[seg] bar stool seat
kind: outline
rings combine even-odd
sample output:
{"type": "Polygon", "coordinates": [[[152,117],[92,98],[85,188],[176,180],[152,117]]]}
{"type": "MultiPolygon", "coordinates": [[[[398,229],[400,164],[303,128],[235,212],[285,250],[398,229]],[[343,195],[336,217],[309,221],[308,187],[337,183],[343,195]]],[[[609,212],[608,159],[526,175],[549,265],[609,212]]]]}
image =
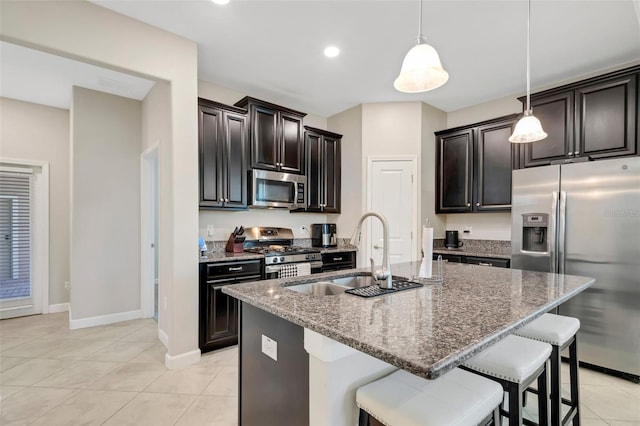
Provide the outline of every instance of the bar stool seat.
{"type": "Polygon", "coordinates": [[[515,334],[527,338],[552,344],[551,366],[550,370],[551,376],[551,424],[556,425],[566,424],[572,421],[575,426],[580,424],[579,401],[577,342],[576,335],[580,327],[579,319],[571,317],[546,313],[537,319],[517,330],[515,334]],[[569,364],[571,399],[562,398],[561,379],[561,352],[569,346],[569,364]],[[563,419],[562,415],[562,402],[570,407],[563,419]]]}
{"type": "Polygon", "coordinates": [[[512,335],[510,335],[462,364],[462,368],[472,371],[483,376],[497,381],[509,395],[509,424],[529,424],[529,421],[523,421],[522,414],[523,402],[522,393],[532,383],[537,380],[539,390],[538,405],[540,424],[546,424],[548,415],[548,397],[539,397],[547,394],[546,365],[553,349],[550,344],[512,335]]]}
{"type": "Polygon", "coordinates": [[[356,393],[356,402],[360,410],[360,426],[369,425],[369,414],[387,426],[424,425],[462,425],[479,424],[491,418],[498,420],[498,410],[503,397],[502,388],[495,382],[469,372],[457,368],[434,380],[427,380],[402,370],[398,370],[388,376],[359,388],[356,393]]]}

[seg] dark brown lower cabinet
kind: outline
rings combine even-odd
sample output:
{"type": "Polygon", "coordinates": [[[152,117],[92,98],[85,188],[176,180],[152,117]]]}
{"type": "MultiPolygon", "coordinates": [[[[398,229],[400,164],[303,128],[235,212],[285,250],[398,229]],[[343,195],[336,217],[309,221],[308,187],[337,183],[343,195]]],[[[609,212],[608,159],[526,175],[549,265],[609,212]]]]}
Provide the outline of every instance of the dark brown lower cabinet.
{"type": "Polygon", "coordinates": [[[226,285],[231,285],[248,281],[254,281],[262,279],[262,265],[260,259],[255,261],[231,262],[200,264],[199,329],[199,346],[202,353],[237,344],[238,340],[238,301],[222,292],[222,288],[226,285]]]}
{"type": "Polygon", "coordinates": [[[472,264],[482,266],[490,266],[495,267],[510,268],[510,259],[497,258],[476,256],[469,256],[458,254],[445,254],[433,253],[433,260],[437,260],[438,256],[442,256],[442,260],[453,263],[461,263],[472,264]]]}
{"type": "Polygon", "coordinates": [[[278,426],[287,425],[309,425],[309,357],[304,348],[304,328],[245,303],[241,303],[241,326],[239,352],[240,365],[239,414],[239,424],[244,425],[278,426]],[[265,337],[277,343],[275,359],[264,353],[262,348],[265,337]]]}

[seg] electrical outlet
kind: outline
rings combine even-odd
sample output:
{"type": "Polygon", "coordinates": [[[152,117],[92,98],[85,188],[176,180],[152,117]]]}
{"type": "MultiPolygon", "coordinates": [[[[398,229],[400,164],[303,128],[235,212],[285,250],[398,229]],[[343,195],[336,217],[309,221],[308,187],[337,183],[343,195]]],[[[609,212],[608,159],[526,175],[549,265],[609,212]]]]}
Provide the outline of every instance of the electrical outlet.
{"type": "Polygon", "coordinates": [[[299,231],[301,232],[305,232],[306,228],[304,225],[300,225],[299,227],[299,231]]]}
{"type": "Polygon", "coordinates": [[[210,237],[214,235],[214,225],[207,225],[207,236],[211,236],[210,237]]]}
{"type": "Polygon", "coordinates": [[[68,291],[69,291],[71,286],[69,281],[65,281],[64,284],[64,289],[68,291]]]}
{"type": "Polygon", "coordinates": [[[277,361],[277,341],[270,338],[268,336],[262,335],[262,352],[271,358],[275,361],[277,361]]]}

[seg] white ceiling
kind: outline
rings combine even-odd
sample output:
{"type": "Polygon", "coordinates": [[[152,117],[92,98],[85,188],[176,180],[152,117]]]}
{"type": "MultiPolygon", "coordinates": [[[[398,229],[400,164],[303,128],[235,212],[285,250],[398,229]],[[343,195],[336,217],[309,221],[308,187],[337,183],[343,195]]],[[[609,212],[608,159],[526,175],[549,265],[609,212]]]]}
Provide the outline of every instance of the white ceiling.
{"type": "MultiPolygon", "coordinates": [[[[336,0],[326,1],[298,0],[232,0],[228,6],[219,6],[207,0],[92,0],[97,4],[196,41],[199,49],[199,78],[247,94],[309,113],[329,116],[361,103],[420,100],[448,112],[506,96],[520,96],[525,92],[526,0],[425,0],[423,26],[427,41],[437,49],[451,79],[441,88],[422,94],[405,94],[395,91],[392,85],[405,54],[412,46],[417,35],[418,0],[336,0]],[[322,53],[327,44],[336,44],[341,50],[340,56],[329,60],[322,53]]],[[[532,88],[536,89],[623,64],[640,62],[640,0],[532,0],[531,15],[532,88]]],[[[43,81],[48,69],[35,59],[30,70],[24,69],[19,72],[31,76],[31,83],[43,81]]],[[[9,68],[2,45],[2,87],[9,68]]],[[[41,91],[54,91],[55,81],[50,81],[41,91]]]]}
{"type": "Polygon", "coordinates": [[[77,86],[139,100],[143,99],[154,84],[152,81],[127,74],[106,69],[85,63],[0,41],[0,58],[1,62],[0,83],[0,96],[15,99],[62,108],[69,109],[71,104],[72,86],[77,86]]]}

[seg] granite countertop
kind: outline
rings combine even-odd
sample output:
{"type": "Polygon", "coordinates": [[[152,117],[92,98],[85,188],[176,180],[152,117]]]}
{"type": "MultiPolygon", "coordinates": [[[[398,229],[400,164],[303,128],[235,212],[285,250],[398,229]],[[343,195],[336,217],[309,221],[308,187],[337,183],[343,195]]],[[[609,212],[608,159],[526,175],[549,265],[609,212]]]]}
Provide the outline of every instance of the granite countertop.
{"type": "MultiPolygon", "coordinates": [[[[331,272],[311,276],[270,280],[225,286],[223,292],[245,302],[417,375],[430,379],[436,378],[497,341],[588,287],[594,282],[594,278],[500,268],[489,268],[472,265],[462,268],[444,264],[444,285],[426,287],[368,299],[346,294],[331,296],[310,296],[290,290],[284,286],[352,275],[357,271],[364,274],[368,269],[331,272]]],[[[393,275],[408,277],[415,275],[419,269],[419,261],[392,265],[393,275]]]]}
{"type": "Polygon", "coordinates": [[[461,240],[464,245],[457,249],[447,249],[444,245],[444,240],[440,239],[436,239],[434,242],[433,254],[447,254],[468,256],[485,257],[505,259],[511,259],[511,245],[510,241],[494,240],[479,240],[467,239],[461,240]]]}

